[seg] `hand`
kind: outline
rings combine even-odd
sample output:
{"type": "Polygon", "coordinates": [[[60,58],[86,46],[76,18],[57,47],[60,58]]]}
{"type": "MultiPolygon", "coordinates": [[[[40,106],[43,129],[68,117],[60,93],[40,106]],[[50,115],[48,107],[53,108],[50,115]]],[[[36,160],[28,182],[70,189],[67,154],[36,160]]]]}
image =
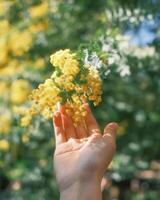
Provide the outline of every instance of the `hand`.
{"type": "Polygon", "coordinates": [[[63,105],[54,115],[54,126],[56,138],[56,148],[54,156],[54,163],[56,176],[58,184],[60,190],[61,198],[66,200],[71,199],[95,199],[97,200],[101,198],[100,186],[103,175],[108,166],[111,161],[114,154],[116,148],[115,139],[116,135],[116,131],[118,126],[116,123],[110,123],[105,127],[103,136],[102,136],[98,125],[88,105],[84,104],[85,108],[87,112],[87,114],[85,118],[85,122],[81,122],[76,128],[73,125],[71,118],[67,115],[65,111],[65,107],[63,105]],[[93,194],[91,190],[94,190],[93,194]],[[82,197],[84,194],[84,198],[82,197]],[[91,194],[93,197],[91,198],[91,194]]]}

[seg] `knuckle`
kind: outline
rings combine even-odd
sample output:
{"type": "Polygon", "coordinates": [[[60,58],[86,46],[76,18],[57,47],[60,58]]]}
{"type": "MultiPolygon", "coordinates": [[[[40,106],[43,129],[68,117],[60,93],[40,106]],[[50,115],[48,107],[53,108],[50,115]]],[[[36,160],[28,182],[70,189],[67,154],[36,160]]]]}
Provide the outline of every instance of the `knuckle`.
{"type": "Polygon", "coordinates": [[[95,140],[102,138],[100,137],[102,136],[98,133],[93,133],[92,136],[92,141],[95,140]]]}
{"type": "Polygon", "coordinates": [[[99,134],[100,136],[100,130],[97,128],[96,128],[92,130],[92,133],[95,134],[99,134]]]}

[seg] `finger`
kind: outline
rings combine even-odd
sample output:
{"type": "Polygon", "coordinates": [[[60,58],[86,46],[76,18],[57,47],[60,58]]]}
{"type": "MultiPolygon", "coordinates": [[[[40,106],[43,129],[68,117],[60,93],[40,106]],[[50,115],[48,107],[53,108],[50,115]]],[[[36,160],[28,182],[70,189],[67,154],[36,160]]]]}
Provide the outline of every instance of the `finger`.
{"type": "Polygon", "coordinates": [[[61,105],[59,101],[57,104],[58,110],[61,112],[59,113],[66,114],[65,109],[65,105],[61,105]]]}
{"type": "Polygon", "coordinates": [[[67,138],[67,140],[70,138],[77,138],[75,128],[72,121],[71,117],[66,114],[61,114],[62,120],[63,128],[65,132],[65,134],[67,138]]]}
{"type": "Polygon", "coordinates": [[[77,136],[79,139],[84,138],[88,136],[87,134],[87,130],[85,126],[85,122],[81,121],[83,122],[81,122],[77,125],[76,130],[77,136]]]}
{"type": "Polygon", "coordinates": [[[60,111],[62,119],[63,129],[64,129],[67,140],[70,138],[77,138],[75,127],[74,128],[73,122],[70,116],[66,113],[65,106],[66,105],[61,105],[59,102],[58,107],[58,108],[60,111]]]}
{"type": "Polygon", "coordinates": [[[109,123],[108,126],[107,124],[104,130],[104,135],[108,134],[109,135],[113,137],[115,140],[116,138],[116,133],[118,128],[118,124],[114,122],[111,122],[113,123],[109,123]]]}
{"type": "Polygon", "coordinates": [[[112,157],[116,149],[116,133],[118,128],[118,124],[113,122],[114,123],[110,123],[105,127],[104,131],[104,135],[103,136],[104,140],[106,143],[106,145],[108,149],[108,155],[110,155],[112,157]]]}
{"type": "Polygon", "coordinates": [[[88,104],[84,104],[84,106],[87,112],[85,119],[87,128],[88,130],[88,134],[90,135],[94,133],[99,133],[100,135],[100,130],[97,122],[95,118],[92,113],[88,104]]]}
{"type": "Polygon", "coordinates": [[[66,142],[66,140],[65,133],[63,129],[61,115],[59,111],[58,111],[54,114],[53,121],[54,131],[55,133],[56,145],[58,145],[62,143],[66,142]]]}

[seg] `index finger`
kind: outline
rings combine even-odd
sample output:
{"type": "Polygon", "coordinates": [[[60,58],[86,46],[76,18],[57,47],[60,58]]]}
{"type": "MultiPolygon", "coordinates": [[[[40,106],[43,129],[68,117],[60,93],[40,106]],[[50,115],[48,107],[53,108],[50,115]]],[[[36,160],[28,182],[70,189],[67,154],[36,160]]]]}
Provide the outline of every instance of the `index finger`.
{"type": "Polygon", "coordinates": [[[54,132],[55,132],[56,145],[58,145],[62,143],[66,142],[65,131],[63,129],[61,114],[58,110],[57,112],[55,112],[53,119],[54,132]]]}

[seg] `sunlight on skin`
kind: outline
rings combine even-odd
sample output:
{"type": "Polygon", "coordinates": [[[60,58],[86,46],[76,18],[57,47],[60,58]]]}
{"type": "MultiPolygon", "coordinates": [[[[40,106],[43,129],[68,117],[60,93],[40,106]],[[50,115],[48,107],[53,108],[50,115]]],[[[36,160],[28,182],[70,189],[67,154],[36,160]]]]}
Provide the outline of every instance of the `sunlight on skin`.
{"type": "Polygon", "coordinates": [[[115,152],[116,146],[115,142],[116,136],[116,131],[119,126],[115,123],[110,123],[105,127],[103,135],[102,135],[96,120],[93,115],[88,105],[89,104],[84,104],[87,114],[85,118],[85,123],[81,123],[75,128],[70,117],[66,114],[64,106],[60,106],[58,111],[54,115],[53,121],[54,125],[56,141],[56,148],[54,156],[54,164],[56,176],[61,196],[61,200],[68,200],[89,199],[89,198],[98,200],[101,199],[101,189],[100,187],[102,178],[104,173],[111,161],[115,152]]]}

